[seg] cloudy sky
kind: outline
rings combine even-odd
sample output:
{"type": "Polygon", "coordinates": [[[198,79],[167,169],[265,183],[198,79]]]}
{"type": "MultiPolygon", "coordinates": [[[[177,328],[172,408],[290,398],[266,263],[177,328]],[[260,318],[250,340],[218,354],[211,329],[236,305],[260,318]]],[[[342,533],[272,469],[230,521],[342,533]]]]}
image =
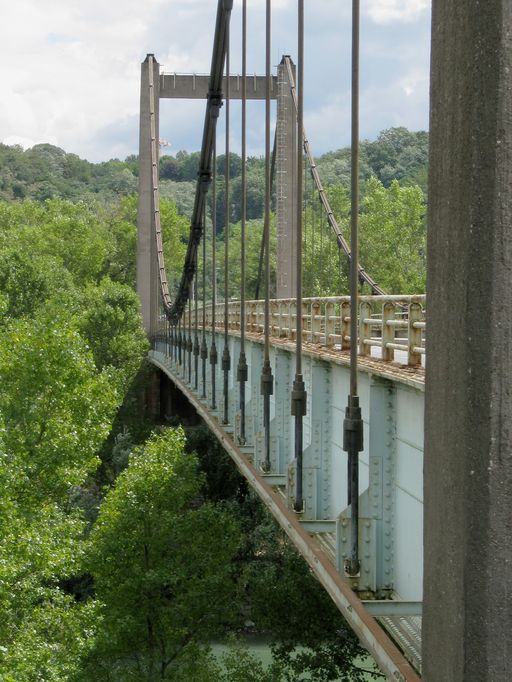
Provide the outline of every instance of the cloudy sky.
{"type": "MultiPolygon", "coordinates": [[[[166,72],[209,73],[217,0],[1,0],[2,18],[0,25],[0,141],[26,146],[47,141],[92,161],[120,158],[137,152],[140,63],[148,52],[154,52],[166,72]]],[[[362,17],[361,32],[361,136],[374,139],[380,130],[401,124],[415,130],[427,128],[430,15],[430,0],[361,0],[362,17]]],[[[305,122],[314,153],[318,154],[347,145],[350,132],[350,0],[306,0],[306,25],[305,122]]],[[[161,136],[170,142],[170,154],[182,149],[195,150],[200,146],[205,103],[164,100],[161,109],[161,136]]],[[[296,0],[273,0],[272,59],[276,65],[283,53],[296,55],[296,0]]],[[[264,66],[264,0],[248,0],[249,32],[248,71],[261,73],[264,66]]],[[[249,152],[262,153],[263,107],[252,103],[249,110],[249,152]]],[[[236,0],[232,18],[233,57],[232,72],[242,68],[237,48],[240,44],[241,0],[236,0]]],[[[233,118],[238,118],[238,105],[233,107],[233,118]]]]}

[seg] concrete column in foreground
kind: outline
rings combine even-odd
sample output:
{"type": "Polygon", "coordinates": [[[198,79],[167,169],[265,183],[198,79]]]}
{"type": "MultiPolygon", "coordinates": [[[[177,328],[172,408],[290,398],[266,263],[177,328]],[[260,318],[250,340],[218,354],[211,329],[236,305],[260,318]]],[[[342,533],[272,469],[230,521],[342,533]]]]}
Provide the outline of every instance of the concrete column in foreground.
{"type": "Polygon", "coordinates": [[[428,261],[428,349],[426,389],[425,492],[425,562],[423,626],[423,679],[427,682],[508,682],[511,678],[512,640],[512,172],[512,5],[510,0],[433,0],[428,261]]]}
{"type": "MultiPolygon", "coordinates": [[[[141,303],[141,309],[144,327],[148,335],[154,326],[156,312],[157,308],[155,298],[156,291],[155,278],[157,273],[156,254],[156,245],[154,235],[154,223],[152,181],[149,81],[149,54],[141,65],[141,75],[139,157],[139,186],[137,248],[137,290],[141,303]]],[[[154,59],[153,63],[154,79],[154,89],[157,149],[158,153],[158,123],[159,101],[159,64],[154,59]]]]}
{"type": "Polygon", "coordinates": [[[277,234],[277,276],[276,297],[281,298],[290,298],[296,295],[297,216],[297,114],[291,92],[291,85],[286,66],[283,59],[278,66],[278,84],[276,134],[277,138],[276,155],[277,234]]]}

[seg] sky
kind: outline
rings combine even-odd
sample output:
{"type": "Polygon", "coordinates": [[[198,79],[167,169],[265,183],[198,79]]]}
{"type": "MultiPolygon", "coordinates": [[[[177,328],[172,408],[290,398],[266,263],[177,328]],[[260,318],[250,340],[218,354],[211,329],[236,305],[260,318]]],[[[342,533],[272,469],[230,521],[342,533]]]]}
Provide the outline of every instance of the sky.
{"type": "MultiPolygon", "coordinates": [[[[124,157],[138,152],[140,65],[148,52],[154,53],[166,73],[209,73],[217,0],[0,0],[2,19],[0,23],[0,140],[6,144],[20,144],[26,148],[45,141],[94,162],[124,157]]],[[[430,0],[361,0],[361,138],[375,139],[381,130],[394,126],[405,126],[412,130],[427,130],[430,33],[430,0]]],[[[350,0],[305,0],[305,126],[315,155],[350,144],[350,0]]],[[[170,143],[161,153],[200,149],[205,104],[201,101],[164,100],[161,104],[160,136],[170,143]]],[[[283,53],[296,58],[297,0],[272,0],[272,62],[276,66],[283,53]]],[[[264,72],[265,0],[248,0],[248,72],[264,72]]],[[[248,104],[248,153],[261,155],[264,147],[264,110],[260,103],[248,104]]],[[[231,23],[233,74],[240,71],[241,0],[235,0],[231,23]]],[[[240,112],[238,103],[232,105],[233,129],[232,150],[239,150],[238,124],[240,112]]],[[[222,145],[222,120],[219,130],[222,145]]]]}

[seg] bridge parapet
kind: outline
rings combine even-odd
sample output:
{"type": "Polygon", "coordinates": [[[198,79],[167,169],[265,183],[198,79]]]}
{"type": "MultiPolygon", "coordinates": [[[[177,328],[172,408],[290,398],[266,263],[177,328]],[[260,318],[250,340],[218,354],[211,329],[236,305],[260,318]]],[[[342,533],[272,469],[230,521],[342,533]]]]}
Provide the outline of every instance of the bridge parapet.
{"type": "MultiPolygon", "coordinates": [[[[424,365],[426,350],[426,295],[388,295],[384,296],[360,296],[357,345],[361,356],[380,359],[388,363],[397,362],[410,367],[420,367],[424,365]]],[[[302,303],[303,341],[333,350],[349,350],[351,342],[350,333],[350,297],[346,296],[304,298],[302,303]]],[[[270,300],[270,335],[275,339],[295,340],[296,302],[294,298],[270,300]]],[[[246,332],[260,334],[264,333],[264,300],[252,300],[245,303],[244,327],[246,332]]],[[[228,328],[231,333],[240,332],[242,323],[240,301],[229,301],[228,306],[228,328]]],[[[206,304],[206,327],[211,329],[213,315],[213,304],[206,304]]],[[[215,320],[223,320],[224,303],[217,303],[215,320]]]]}

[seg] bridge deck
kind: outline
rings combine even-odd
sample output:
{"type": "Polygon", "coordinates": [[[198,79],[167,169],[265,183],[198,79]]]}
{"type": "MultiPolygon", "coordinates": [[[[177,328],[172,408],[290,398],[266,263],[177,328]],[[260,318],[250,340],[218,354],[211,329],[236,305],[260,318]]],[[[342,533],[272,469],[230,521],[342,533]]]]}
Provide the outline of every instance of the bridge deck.
{"type": "MultiPolygon", "coordinates": [[[[406,352],[396,351],[394,362],[383,361],[381,357],[381,349],[374,346],[371,350],[371,356],[359,356],[358,361],[360,370],[387,379],[395,380],[423,391],[425,382],[425,358],[422,357],[422,367],[411,367],[407,365],[407,356],[406,352]]],[[[304,341],[302,349],[304,355],[348,367],[350,366],[350,350],[341,350],[339,346],[329,347],[315,343],[304,341]]],[[[270,342],[271,346],[288,350],[290,352],[295,353],[295,342],[289,339],[270,336],[270,342]]],[[[245,335],[248,340],[264,344],[264,334],[246,331],[245,335]]],[[[229,330],[230,336],[240,337],[240,332],[236,330],[229,330]]],[[[219,325],[216,334],[221,335],[224,329],[219,325]]]]}
{"type": "MultiPolygon", "coordinates": [[[[401,615],[372,616],[354,591],[349,580],[340,574],[336,568],[336,534],[332,532],[310,532],[313,524],[301,521],[301,515],[295,513],[288,508],[284,486],[275,484],[276,480],[265,474],[253,464],[254,452],[250,447],[239,447],[235,441],[233,426],[221,424],[219,412],[213,412],[206,403],[180,375],[180,369],[169,356],[162,352],[152,351],[149,356],[152,363],[165,373],[187,398],[231,457],[236,465],[298,549],[364,645],[371,653],[381,668],[392,679],[418,681],[417,671],[421,670],[421,618],[401,615]]],[[[404,367],[399,364],[384,363],[376,358],[361,358],[361,370],[387,377],[391,376],[416,387],[423,385],[424,377],[423,370],[404,367]]],[[[304,353],[313,357],[348,366],[348,354],[335,349],[326,349],[313,344],[305,344],[304,353]]],[[[289,340],[272,338],[272,345],[294,351],[294,344],[289,340]]],[[[263,343],[263,335],[247,334],[255,343],[263,343]]]]}

